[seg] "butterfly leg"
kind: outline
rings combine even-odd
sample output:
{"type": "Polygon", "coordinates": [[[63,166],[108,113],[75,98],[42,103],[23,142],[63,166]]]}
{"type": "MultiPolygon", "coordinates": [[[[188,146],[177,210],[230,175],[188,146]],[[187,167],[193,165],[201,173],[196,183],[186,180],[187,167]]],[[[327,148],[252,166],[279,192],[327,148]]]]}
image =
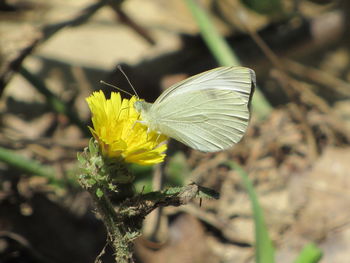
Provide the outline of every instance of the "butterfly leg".
{"type": "Polygon", "coordinates": [[[158,143],[159,137],[160,139],[161,134],[158,130],[157,133],[158,135],[156,140],[158,143]]]}
{"type": "MultiPolygon", "coordinates": [[[[161,133],[161,132],[155,130],[155,131],[157,134],[157,136],[156,140],[157,142],[162,134],[161,133]]],[[[153,131],[149,128],[151,127],[148,127],[147,130],[147,141],[148,139],[148,134],[153,131]]]]}
{"type": "Polygon", "coordinates": [[[151,130],[148,126],[147,129],[147,133],[146,131],[147,137],[147,141],[149,139],[148,136],[148,135],[151,131],[151,130]]]}
{"type": "MultiPolygon", "coordinates": [[[[157,137],[155,141],[157,142],[159,139],[161,135],[162,134],[158,131],[154,131],[157,133],[157,137]]],[[[148,134],[152,131],[148,126],[147,131],[147,141],[148,139],[148,134]]]]}

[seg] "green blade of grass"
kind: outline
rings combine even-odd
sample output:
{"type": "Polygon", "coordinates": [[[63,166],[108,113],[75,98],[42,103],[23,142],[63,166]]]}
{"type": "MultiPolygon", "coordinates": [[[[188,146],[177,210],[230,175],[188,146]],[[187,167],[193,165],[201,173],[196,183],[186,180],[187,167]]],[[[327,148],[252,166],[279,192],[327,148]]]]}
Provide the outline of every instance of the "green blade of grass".
{"type": "Polygon", "coordinates": [[[0,162],[3,162],[17,169],[26,173],[35,175],[47,178],[49,182],[50,183],[55,185],[60,186],[62,185],[62,181],[58,180],[55,176],[54,170],[52,168],[45,166],[34,160],[28,159],[18,154],[17,154],[10,150],[0,147],[0,162]]]}
{"type": "Polygon", "coordinates": [[[225,66],[240,66],[240,61],[232,50],[216,29],[209,17],[204,10],[198,5],[200,4],[193,0],[185,0],[189,9],[192,13],[200,29],[201,34],[205,42],[212,53],[220,65],[225,66]]]}
{"type": "Polygon", "coordinates": [[[275,262],[274,257],[274,248],[271,240],[269,237],[262,210],[259,204],[258,199],[253,186],[251,182],[248,177],[247,173],[237,164],[233,162],[227,162],[226,164],[233,169],[239,174],[248,193],[251,203],[252,208],[255,227],[256,252],[256,263],[271,263],[275,262]]]}
{"type": "Polygon", "coordinates": [[[304,246],[304,247],[297,258],[294,262],[295,263],[315,263],[319,262],[322,257],[322,252],[315,244],[311,243],[308,244],[304,246]]]}
{"type": "MultiPolygon", "coordinates": [[[[223,37],[219,33],[216,29],[208,15],[203,8],[200,7],[198,1],[194,0],[185,0],[188,7],[196,21],[199,27],[202,36],[209,49],[215,58],[221,66],[237,66],[241,65],[240,61],[223,37]]],[[[272,111],[272,107],[263,94],[257,87],[255,93],[252,100],[253,109],[257,115],[261,118],[265,118],[272,111]]]]}

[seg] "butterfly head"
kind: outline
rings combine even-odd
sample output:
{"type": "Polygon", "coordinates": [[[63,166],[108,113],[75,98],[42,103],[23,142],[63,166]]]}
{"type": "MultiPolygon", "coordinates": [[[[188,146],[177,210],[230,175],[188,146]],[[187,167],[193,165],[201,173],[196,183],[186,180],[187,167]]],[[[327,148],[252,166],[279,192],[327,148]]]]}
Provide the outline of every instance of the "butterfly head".
{"type": "Polygon", "coordinates": [[[157,130],[155,125],[156,123],[151,113],[151,108],[152,104],[141,100],[142,101],[138,100],[134,103],[134,107],[137,112],[140,113],[141,121],[141,123],[143,123],[148,126],[149,129],[152,130],[157,130]]]}
{"type": "Polygon", "coordinates": [[[144,101],[137,100],[134,104],[134,109],[135,107],[136,111],[142,114],[142,113],[147,112],[150,106],[150,104],[144,101]]]}
{"type": "Polygon", "coordinates": [[[137,112],[141,114],[141,120],[142,118],[145,122],[148,118],[147,116],[149,115],[150,109],[152,105],[151,103],[147,103],[147,102],[141,100],[137,100],[134,104],[134,107],[137,112]]]}

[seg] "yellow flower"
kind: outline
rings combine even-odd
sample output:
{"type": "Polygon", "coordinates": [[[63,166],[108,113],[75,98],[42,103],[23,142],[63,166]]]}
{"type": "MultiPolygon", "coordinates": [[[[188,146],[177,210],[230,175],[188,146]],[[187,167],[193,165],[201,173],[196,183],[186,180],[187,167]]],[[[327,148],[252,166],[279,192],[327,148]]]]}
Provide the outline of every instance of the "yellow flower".
{"type": "Polygon", "coordinates": [[[103,155],[113,158],[122,158],[125,162],[134,163],[145,165],[155,164],[163,161],[165,156],[165,152],[167,148],[166,144],[159,145],[168,138],[155,132],[147,132],[147,127],[140,122],[140,114],[134,108],[134,104],[137,99],[134,95],[131,99],[121,99],[120,93],[112,92],[110,99],[106,99],[102,90],[94,93],[86,99],[92,113],[92,118],[93,128],[89,127],[94,137],[98,142],[102,151],[103,155]]]}

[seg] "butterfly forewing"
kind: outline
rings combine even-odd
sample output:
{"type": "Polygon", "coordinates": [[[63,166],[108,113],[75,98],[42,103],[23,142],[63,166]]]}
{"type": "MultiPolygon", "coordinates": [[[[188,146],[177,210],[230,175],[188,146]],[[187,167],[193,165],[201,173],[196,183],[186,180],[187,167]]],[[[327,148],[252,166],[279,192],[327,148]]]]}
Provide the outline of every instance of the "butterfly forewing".
{"type": "Polygon", "coordinates": [[[254,71],[248,68],[242,67],[220,67],[199,74],[191,77],[180,82],[176,84],[169,88],[158,97],[154,104],[166,103],[167,99],[172,98],[177,95],[183,94],[189,91],[194,90],[203,90],[214,87],[218,89],[226,89],[237,92],[240,96],[248,102],[251,96],[252,89],[254,88],[256,80],[254,71]]]}

